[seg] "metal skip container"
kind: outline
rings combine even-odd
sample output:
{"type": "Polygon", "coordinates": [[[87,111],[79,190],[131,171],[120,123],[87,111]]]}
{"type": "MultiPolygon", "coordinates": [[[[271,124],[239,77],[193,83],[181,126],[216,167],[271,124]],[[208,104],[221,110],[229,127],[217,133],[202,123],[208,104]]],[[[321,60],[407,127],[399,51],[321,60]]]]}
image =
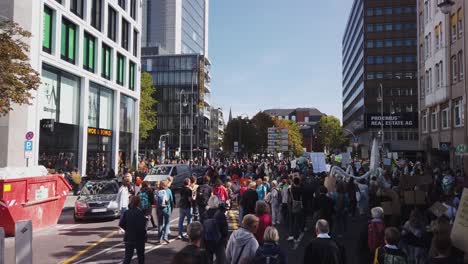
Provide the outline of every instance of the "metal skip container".
{"type": "Polygon", "coordinates": [[[61,174],[47,175],[47,171],[42,167],[36,175],[41,176],[29,176],[35,173],[17,173],[13,170],[6,171],[5,169],[0,169],[0,227],[3,227],[7,236],[15,236],[15,222],[23,220],[32,220],[33,231],[34,230],[57,224],[67,196],[71,188],[67,181],[61,174]]]}

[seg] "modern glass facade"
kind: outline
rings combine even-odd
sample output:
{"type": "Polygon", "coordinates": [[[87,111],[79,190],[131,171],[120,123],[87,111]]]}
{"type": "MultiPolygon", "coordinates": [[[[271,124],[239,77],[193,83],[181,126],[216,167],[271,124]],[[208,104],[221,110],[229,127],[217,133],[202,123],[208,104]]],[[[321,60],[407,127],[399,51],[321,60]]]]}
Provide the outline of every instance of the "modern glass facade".
{"type": "Polygon", "coordinates": [[[182,53],[187,54],[204,54],[205,38],[205,0],[183,0],[182,3],[182,53]]]}
{"type": "Polygon", "coordinates": [[[362,146],[370,146],[373,138],[378,136],[383,121],[383,133],[384,143],[387,150],[407,153],[418,150],[417,141],[418,122],[417,111],[417,27],[416,20],[417,16],[415,0],[391,1],[355,0],[346,27],[342,42],[343,66],[342,79],[343,95],[343,126],[358,136],[362,146]]]}

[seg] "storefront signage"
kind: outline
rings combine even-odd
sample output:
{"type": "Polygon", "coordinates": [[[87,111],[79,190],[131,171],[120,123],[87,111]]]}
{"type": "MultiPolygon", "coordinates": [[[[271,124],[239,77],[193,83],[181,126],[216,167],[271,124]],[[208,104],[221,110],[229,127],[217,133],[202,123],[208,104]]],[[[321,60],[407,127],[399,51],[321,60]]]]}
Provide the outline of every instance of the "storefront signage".
{"type": "Polygon", "coordinates": [[[90,127],[88,127],[88,135],[96,135],[110,137],[112,136],[112,130],[102,129],[90,127]]]}
{"type": "Polygon", "coordinates": [[[451,146],[450,142],[440,142],[439,145],[439,150],[443,152],[448,152],[450,150],[450,146],[451,146]]]}
{"type": "Polygon", "coordinates": [[[367,114],[366,124],[367,128],[379,128],[383,125],[386,128],[418,128],[418,120],[417,113],[404,113],[397,115],[389,115],[371,114],[367,114]]]}

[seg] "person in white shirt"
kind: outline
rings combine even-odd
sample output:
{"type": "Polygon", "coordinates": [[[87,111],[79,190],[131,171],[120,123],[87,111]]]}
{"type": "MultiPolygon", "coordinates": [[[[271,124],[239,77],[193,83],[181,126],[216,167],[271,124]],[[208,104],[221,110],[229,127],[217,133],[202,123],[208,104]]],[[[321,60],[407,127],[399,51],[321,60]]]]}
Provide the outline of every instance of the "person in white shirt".
{"type": "Polygon", "coordinates": [[[128,187],[130,184],[131,175],[132,174],[128,173],[126,174],[125,175],[122,184],[122,185],[119,189],[116,200],[117,200],[117,202],[121,211],[121,215],[128,209],[129,201],[129,191],[128,187]]]}

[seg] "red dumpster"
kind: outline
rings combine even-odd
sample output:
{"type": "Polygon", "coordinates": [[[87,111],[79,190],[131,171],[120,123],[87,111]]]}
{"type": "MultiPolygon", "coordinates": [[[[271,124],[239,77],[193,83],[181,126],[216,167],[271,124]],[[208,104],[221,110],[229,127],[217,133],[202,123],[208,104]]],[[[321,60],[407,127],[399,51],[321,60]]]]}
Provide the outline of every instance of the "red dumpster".
{"type": "Polygon", "coordinates": [[[15,222],[21,220],[31,220],[34,230],[57,224],[67,196],[71,187],[61,174],[44,176],[6,179],[0,179],[0,227],[4,227],[6,235],[10,236],[14,236],[15,228],[15,222]]]}

